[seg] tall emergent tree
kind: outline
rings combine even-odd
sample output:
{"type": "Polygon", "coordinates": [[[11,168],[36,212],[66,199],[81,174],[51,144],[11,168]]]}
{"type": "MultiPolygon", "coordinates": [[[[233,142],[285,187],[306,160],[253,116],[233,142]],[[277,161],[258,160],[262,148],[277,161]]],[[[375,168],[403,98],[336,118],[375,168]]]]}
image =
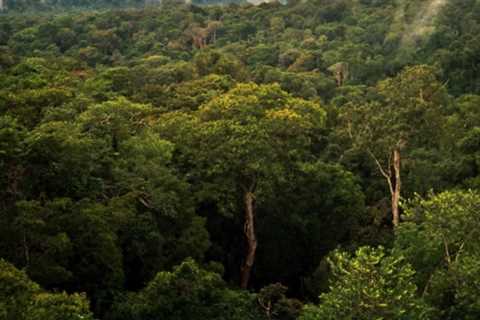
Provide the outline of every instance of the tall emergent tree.
{"type": "Polygon", "coordinates": [[[324,125],[325,112],[318,104],[293,97],[280,89],[279,85],[240,84],[223,95],[219,96],[201,106],[199,110],[190,115],[175,113],[168,115],[160,121],[160,130],[164,135],[173,133],[174,137],[168,137],[191,156],[191,165],[196,167],[193,171],[206,199],[214,199],[218,203],[223,203],[224,209],[232,211],[236,210],[235,204],[240,195],[244,213],[244,234],[246,241],[246,249],[240,273],[240,282],[242,289],[248,286],[257,248],[257,239],[255,227],[255,205],[267,192],[273,192],[274,181],[285,179],[299,161],[307,159],[311,156],[310,149],[314,132],[324,125]]]}
{"type": "Polygon", "coordinates": [[[390,192],[392,217],[394,226],[398,226],[400,221],[399,204],[402,186],[401,179],[401,159],[410,151],[416,147],[429,148],[435,146],[441,133],[443,108],[449,99],[445,87],[437,80],[434,68],[427,66],[416,66],[407,68],[396,77],[379,82],[373,93],[374,98],[362,104],[351,103],[343,107],[341,115],[345,133],[352,138],[354,146],[367,152],[386,181],[390,192]]]}

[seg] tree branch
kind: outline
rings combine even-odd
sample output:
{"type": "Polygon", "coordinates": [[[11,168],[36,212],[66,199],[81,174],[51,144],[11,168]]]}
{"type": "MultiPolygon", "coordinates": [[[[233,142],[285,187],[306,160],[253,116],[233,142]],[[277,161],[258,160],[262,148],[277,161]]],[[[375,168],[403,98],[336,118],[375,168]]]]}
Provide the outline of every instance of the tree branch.
{"type": "MultiPolygon", "coordinates": [[[[386,172],[382,166],[379,161],[370,149],[367,148],[367,150],[368,154],[372,157],[376,164],[379,170],[383,176],[384,176],[387,181],[391,195],[395,194],[394,193],[394,190],[391,179],[391,175],[386,172]]],[[[390,163],[390,160],[389,161],[390,163]]]]}
{"type": "Polygon", "coordinates": [[[447,262],[449,266],[449,268],[452,262],[450,254],[449,249],[448,243],[444,235],[442,235],[445,251],[447,262]]]}

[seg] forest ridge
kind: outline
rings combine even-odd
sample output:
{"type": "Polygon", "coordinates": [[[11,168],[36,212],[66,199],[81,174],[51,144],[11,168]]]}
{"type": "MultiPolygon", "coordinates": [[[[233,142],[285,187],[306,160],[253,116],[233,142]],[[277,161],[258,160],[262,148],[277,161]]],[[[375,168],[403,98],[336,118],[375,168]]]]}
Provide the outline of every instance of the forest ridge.
{"type": "Polygon", "coordinates": [[[264,3],[257,6],[241,2],[194,1],[187,4],[176,1],[70,1],[0,0],[0,320],[201,320],[456,319],[480,319],[480,0],[313,0],[264,3]]]}

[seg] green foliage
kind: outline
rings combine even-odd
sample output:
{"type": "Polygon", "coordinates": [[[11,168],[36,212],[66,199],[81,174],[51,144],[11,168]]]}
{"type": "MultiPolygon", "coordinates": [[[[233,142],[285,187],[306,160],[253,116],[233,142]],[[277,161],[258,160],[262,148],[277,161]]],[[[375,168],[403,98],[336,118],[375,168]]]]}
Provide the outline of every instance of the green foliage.
{"type": "Polygon", "coordinates": [[[0,262],[0,312],[1,319],[19,319],[23,316],[24,308],[27,306],[32,295],[40,292],[40,287],[31,281],[25,273],[15,268],[14,266],[2,259],[0,262]]]}
{"type": "Polygon", "coordinates": [[[27,181],[30,185],[30,193],[43,192],[53,197],[59,197],[68,196],[78,198],[91,194],[100,187],[97,173],[102,169],[98,162],[99,155],[98,150],[103,147],[99,142],[87,136],[74,124],[64,121],[50,121],[33,129],[25,140],[28,150],[27,157],[36,161],[30,161],[29,166],[33,171],[27,181]],[[43,190],[34,190],[38,186],[43,190]]]}
{"type": "Polygon", "coordinates": [[[75,294],[69,295],[65,293],[49,294],[51,293],[42,293],[35,296],[31,308],[30,306],[26,312],[25,319],[32,320],[38,320],[42,319],[49,320],[74,319],[80,319],[93,320],[93,317],[89,309],[89,303],[84,294],[75,294]]]}
{"type": "Polygon", "coordinates": [[[140,129],[148,124],[147,117],[152,113],[152,109],[148,106],[144,105],[131,103],[126,99],[121,97],[113,101],[109,101],[99,105],[92,106],[79,116],[79,121],[82,129],[95,137],[105,139],[115,151],[118,151],[118,144],[132,135],[140,129]]]}
{"type": "Polygon", "coordinates": [[[7,320],[11,319],[28,320],[48,319],[49,320],[74,319],[82,319],[93,320],[93,316],[89,309],[89,303],[84,294],[75,294],[69,295],[65,293],[51,293],[43,292],[37,284],[31,281],[25,273],[17,269],[12,265],[4,260],[0,260],[0,318],[7,320]]]}
{"type": "Polygon", "coordinates": [[[285,295],[288,288],[278,283],[275,284],[269,285],[263,288],[259,291],[257,299],[260,306],[263,310],[268,320],[269,319],[273,319],[292,320],[297,319],[300,313],[303,304],[299,301],[294,299],[288,299],[285,295]]]}
{"type": "MultiPolygon", "coordinates": [[[[262,244],[259,248],[259,253],[256,274],[267,282],[273,282],[279,277],[287,279],[300,273],[309,274],[314,272],[323,257],[346,239],[350,242],[358,236],[358,227],[365,214],[364,203],[364,197],[357,180],[352,174],[340,166],[317,161],[304,163],[292,168],[288,178],[275,186],[275,190],[282,190],[268,196],[266,200],[257,205],[259,213],[258,218],[259,237],[262,244]],[[283,237],[278,237],[279,232],[283,237]]],[[[305,281],[309,296],[316,298],[319,294],[318,288],[326,284],[310,279],[305,281]]]]}
{"type": "Polygon", "coordinates": [[[388,168],[392,149],[412,149],[419,146],[426,148],[436,145],[442,124],[441,114],[445,112],[448,97],[444,89],[438,81],[432,68],[427,66],[414,66],[406,69],[394,78],[387,79],[378,83],[373,101],[358,105],[352,104],[343,107],[340,116],[344,123],[345,135],[349,135],[353,140],[354,146],[367,150],[376,157],[383,167],[388,168]]]}
{"type": "MultiPolygon", "coordinates": [[[[248,189],[258,183],[258,188],[267,188],[272,179],[281,179],[290,169],[291,164],[297,159],[307,156],[311,135],[317,130],[323,127],[325,112],[315,103],[291,97],[277,85],[240,84],[223,95],[219,96],[204,104],[191,116],[180,113],[169,114],[159,121],[158,130],[162,136],[172,140],[198,170],[194,171],[201,183],[210,183],[205,187],[226,190],[219,192],[206,189],[202,190],[203,196],[215,198],[229,196],[223,192],[229,189],[230,193],[240,189],[248,189]]],[[[226,200],[227,209],[231,204],[230,200],[226,200]]]]}
{"type": "Polygon", "coordinates": [[[191,259],[187,259],[171,272],[160,272],[140,293],[133,293],[122,299],[114,306],[110,319],[187,319],[259,319],[255,304],[254,296],[247,293],[238,292],[228,289],[219,274],[203,269],[191,259]]]}
{"type": "Polygon", "coordinates": [[[479,273],[478,263],[480,248],[478,242],[478,217],[480,198],[478,192],[470,191],[449,191],[424,199],[418,199],[409,204],[407,215],[412,221],[407,223],[399,229],[396,242],[396,250],[403,253],[421,275],[418,281],[426,297],[440,310],[443,319],[453,319],[458,318],[473,319],[479,316],[478,301],[478,294],[472,291],[476,284],[472,277],[479,273]]]}
{"type": "Polygon", "coordinates": [[[320,296],[320,306],[311,305],[306,307],[300,319],[429,319],[430,309],[417,295],[417,289],[412,280],[415,272],[402,256],[388,255],[383,248],[360,247],[353,256],[345,252],[337,251],[331,256],[329,262],[333,277],[330,287],[330,291],[320,296]]]}
{"type": "Polygon", "coordinates": [[[480,187],[479,36],[480,4],[475,0],[424,1],[362,0],[317,0],[214,6],[215,1],[204,0],[186,4],[173,1],[106,1],[0,0],[0,103],[0,256],[25,271],[0,263],[1,268],[20,289],[11,294],[6,284],[0,291],[0,319],[74,319],[70,312],[91,319],[85,292],[98,319],[110,314],[116,319],[157,318],[156,309],[166,318],[221,319],[295,319],[302,303],[286,297],[285,287],[274,283],[288,284],[288,297],[315,298],[326,290],[329,271],[325,256],[338,245],[353,250],[364,245],[394,246],[390,255],[379,249],[364,249],[355,256],[337,253],[338,264],[358,275],[357,279],[332,267],[339,287],[325,294],[320,306],[307,306],[303,317],[369,318],[406,318],[479,319],[478,276],[477,193],[451,190],[480,187]],[[254,193],[258,243],[257,258],[252,271],[251,286],[258,294],[235,290],[225,284],[236,284],[245,249],[242,240],[242,197],[247,190],[254,193]],[[394,233],[390,223],[386,186],[372,154],[387,173],[393,148],[401,149],[402,223],[394,233]],[[165,272],[191,256],[200,264],[212,262],[224,270],[223,279],[189,260],[172,272],[165,272]],[[366,277],[373,274],[379,279],[372,286],[377,296],[372,304],[355,285],[368,289],[366,277]],[[405,200],[417,194],[425,197],[431,189],[440,194],[425,199],[405,200]],[[334,305],[338,296],[348,306],[359,305],[342,311],[334,305]],[[435,307],[438,314],[424,313],[423,299],[435,307]],[[45,293],[26,276],[43,287],[58,293],[45,293]],[[395,304],[395,296],[406,297],[395,304]],[[366,264],[363,270],[353,263],[366,264]]]}
{"type": "Polygon", "coordinates": [[[0,179],[2,202],[11,197],[15,197],[20,191],[16,186],[18,176],[12,176],[10,172],[14,172],[18,174],[22,172],[22,166],[23,158],[26,152],[25,139],[28,135],[26,128],[20,125],[15,118],[8,116],[1,116],[0,121],[0,179]]]}

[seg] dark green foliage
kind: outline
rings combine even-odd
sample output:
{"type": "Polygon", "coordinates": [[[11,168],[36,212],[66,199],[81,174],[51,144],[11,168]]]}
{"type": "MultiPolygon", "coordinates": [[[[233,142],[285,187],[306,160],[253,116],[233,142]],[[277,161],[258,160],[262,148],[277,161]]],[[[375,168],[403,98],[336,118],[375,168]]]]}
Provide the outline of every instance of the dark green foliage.
{"type": "Polygon", "coordinates": [[[48,293],[43,291],[36,283],[32,282],[24,272],[17,269],[9,263],[1,259],[0,262],[0,319],[5,320],[38,320],[43,319],[50,320],[77,319],[94,320],[93,316],[89,310],[89,304],[84,294],[74,294],[70,295],[65,293],[48,293]]]}
{"type": "Polygon", "coordinates": [[[288,299],[285,295],[288,288],[276,282],[275,284],[269,285],[261,289],[258,294],[257,300],[259,306],[265,314],[267,319],[288,320],[297,319],[303,306],[299,300],[293,299],[288,299]]]}
{"type": "Polygon", "coordinates": [[[300,319],[305,320],[354,319],[431,319],[431,309],[417,295],[417,289],[412,280],[415,272],[402,256],[387,255],[382,247],[376,249],[368,247],[360,247],[353,257],[347,253],[337,251],[333,253],[329,261],[333,276],[330,288],[330,292],[322,294],[320,298],[321,304],[317,306],[307,306],[300,319]]]}
{"type": "MultiPolygon", "coordinates": [[[[301,274],[306,277],[316,269],[322,257],[341,243],[348,245],[353,238],[357,227],[364,214],[364,197],[353,175],[338,165],[327,164],[320,161],[315,163],[303,163],[294,171],[289,179],[278,185],[278,190],[283,190],[280,194],[276,193],[263,202],[258,204],[259,214],[259,237],[262,245],[259,249],[259,257],[257,267],[258,277],[267,283],[276,281],[280,275],[283,282],[293,289],[303,285],[298,282],[297,275],[301,274]]],[[[309,293],[316,297],[319,292],[309,293]]]]}
{"type": "Polygon", "coordinates": [[[188,259],[170,272],[159,272],[140,293],[132,293],[120,298],[114,306],[108,319],[131,320],[156,319],[170,319],[174,320],[189,319],[229,319],[233,320],[248,319],[261,319],[261,314],[256,306],[255,295],[249,293],[232,290],[228,288],[219,274],[203,269],[193,259],[188,259]]]}
{"type": "Polygon", "coordinates": [[[478,192],[470,191],[448,191],[425,199],[417,199],[409,204],[407,214],[412,222],[405,223],[399,230],[395,244],[395,249],[404,254],[407,258],[418,271],[417,282],[422,290],[424,297],[440,310],[441,319],[473,319],[478,317],[480,310],[478,304],[479,294],[475,289],[478,285],[476,278],[480,270],[478,263],[480,250],[478,229],[480,198],[478,192]]]}
{"type": "Polygon", "coordinates": [[[94,319],[120,320],[173,319],[277,320],[312,319],[479,319],[478,191],[480,184],[480,2],[475,0],[424,1],[416,0],[315,0],[266,3],[256,6],[235,0],[224,6],[213,6],[214,0],[196,1],[192,4],[169,1],[1,0],[0,17],[0,259],[0,319],[94,319]],[[248,292],[237,287],[245,257],[245,195],[252,196],[257,246],[248,292]],[[392,229],[389,186],[383,173],[391,173],[392,145],[401,151],[400,226],[392,229]]]}

